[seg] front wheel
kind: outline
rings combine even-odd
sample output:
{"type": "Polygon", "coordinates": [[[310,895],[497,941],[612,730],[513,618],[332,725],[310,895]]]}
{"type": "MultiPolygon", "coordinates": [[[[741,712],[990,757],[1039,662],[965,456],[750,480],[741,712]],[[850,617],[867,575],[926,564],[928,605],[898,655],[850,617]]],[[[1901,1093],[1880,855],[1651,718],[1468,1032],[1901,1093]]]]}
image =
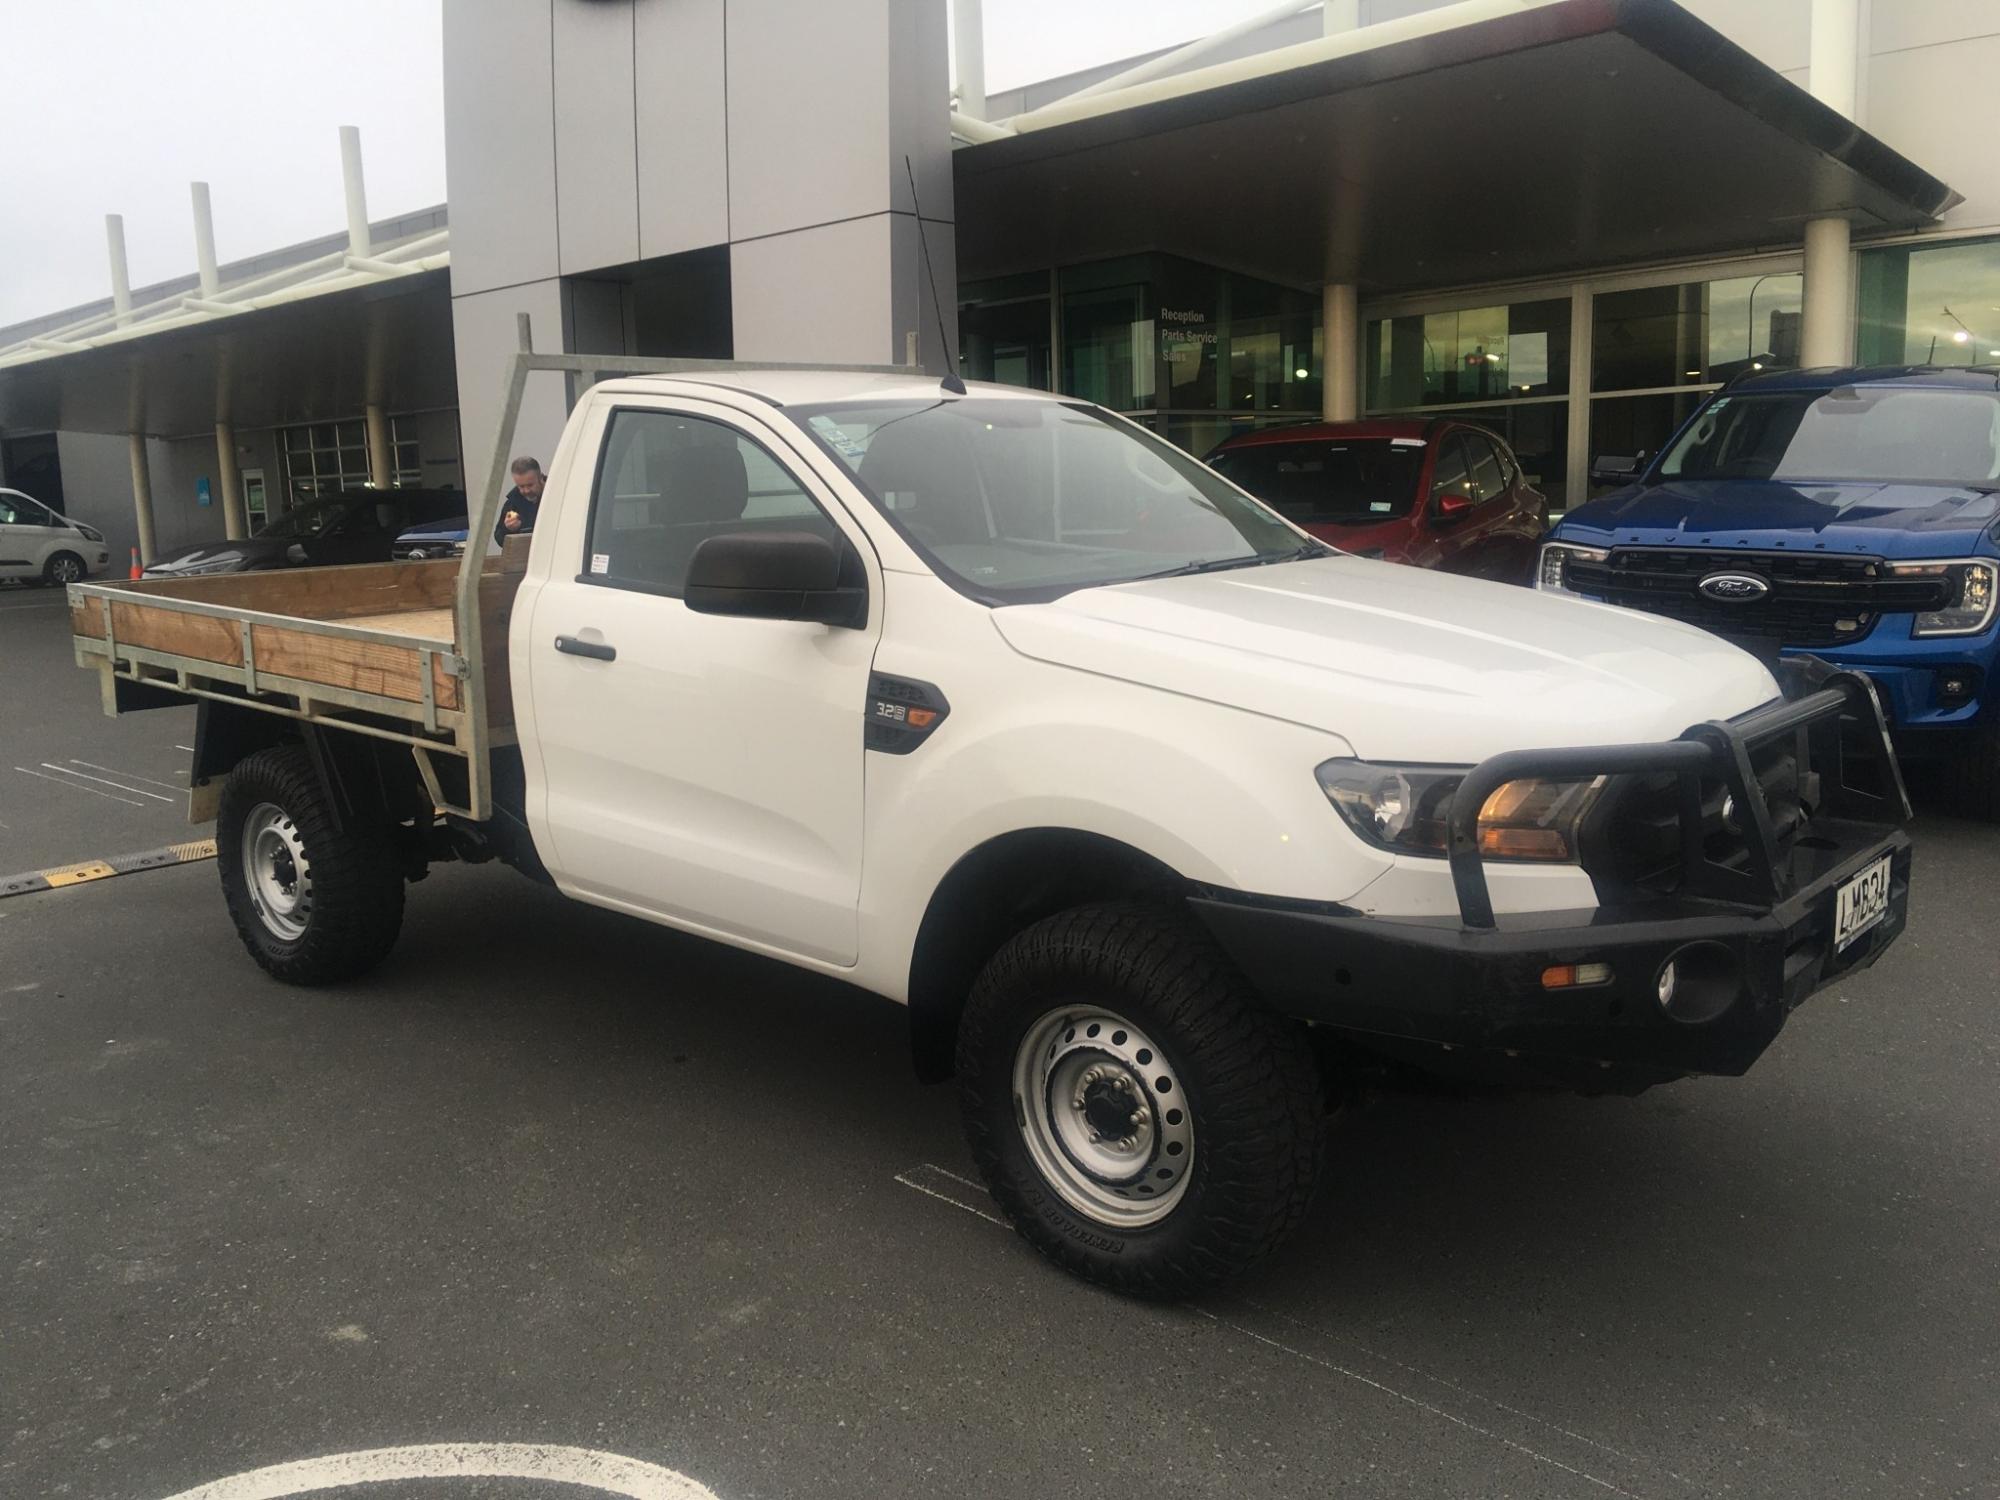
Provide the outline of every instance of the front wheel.
{"type": "Polygon", "coordinates": [[[337,818],[304,745],[263,749],[232,769],[221,792],[217,821],[217,852],[223,891],[234,925],[251,956],[274,977],[296,984],[313,985],[353,978],[373,967],[388,953],[399,933],[404,903],[404,878],[388,828],[354,816],[337,818]]]}
{"type": "Polygon", "coordinates": [[[1264,1007],[1222,955],[1189,920],[1170,911],[1135,905],[1081,908],[1045,920],[1009,941],[980,976],[960,1026],[957,1065],[964,1123],[972,1151],[998,1203],[1027,1240],[1062,1267],[1120,1292],[1162,1299],[1190,1296],[1235,1275],[1266,1256],[1304,1216],[1317,1176],[1323,1109],[1317,1071],[1301,1031],[1264,1007]]]}
{"type": "Polygon", "coordinates": [[[83,580],[87,574],[87,568],[82,558],[73,552],[59,551],[49,558],[43,572],[44,581],[52,586],[63,587],[83,580]]]}

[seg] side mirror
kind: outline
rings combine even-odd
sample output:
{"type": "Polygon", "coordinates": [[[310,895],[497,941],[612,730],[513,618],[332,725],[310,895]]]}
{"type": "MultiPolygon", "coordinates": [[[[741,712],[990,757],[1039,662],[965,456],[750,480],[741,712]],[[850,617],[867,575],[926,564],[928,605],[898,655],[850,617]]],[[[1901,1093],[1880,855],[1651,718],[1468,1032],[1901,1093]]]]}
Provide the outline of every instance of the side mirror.
{"type": "Polygon", "coordinates": [[[1590,482],[1594,484],[1623,484],[1633,482],[1645,468],[1649,455],[1643,451],[1633,456],[1615,456],[1601,455],[1592,461],[1589,473],[1590,482]]]}
{"type": "Polygon", "coordinates": [[[708,537],[693,550],[683,597],[688,609],[707,614],[812,622],[835,627],[860,628],[867,618],[866,586],[843,582],[844,546],[822,535],[808,532],[746,532],[708,537]]]}
{"type": "Polygon", "coordinates": [[[1465,519],[1475,507],[1477,502],[1471,497],[1461,493],[1448,491],[1437,495],[1434,507],[1434,520],[1439,524],[1454,524],[1465,519]]]}

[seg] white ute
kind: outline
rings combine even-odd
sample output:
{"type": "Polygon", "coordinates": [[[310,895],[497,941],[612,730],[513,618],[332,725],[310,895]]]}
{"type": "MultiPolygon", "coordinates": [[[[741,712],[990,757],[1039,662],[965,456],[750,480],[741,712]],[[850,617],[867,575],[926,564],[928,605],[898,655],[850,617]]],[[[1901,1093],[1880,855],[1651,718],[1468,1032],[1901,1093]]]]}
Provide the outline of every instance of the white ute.
{"type": "Polygon", "coordinates": [[[689,366],[590,385],[572,410],[526,558],[315,570],[318,578],[75,587],[78,658],[102,672],[114,711],[199,695],[196,814],[217,812],[222,887],[249,952],[279,979],[311,984],[353,977],[385,956],[401,923],[404,881],[437,859],[503,857],[577,898],[834,975],[908,1005],[919,1070],[957,1080],[970,1147],[1002,1211],[1051,1260],[1116,1289],[1160,1297],[1196,1292],[1265,1255],[1308,1206],[1327,1116],[1356,1084],[1414,1068],[1466,1080],[1627,1092],[1693,1073],[1742,1073],[1811,991],[1873,961],[1904,926],[1908,806],[1866,682],[1805,663],[1784,675],[1694,627],[1531,591],[1344,556],[1139,426],[1080,400],[900,373],[689,366]],[[421,707],[389,683],[390,646],[420,653],[421,707]],[[322,664],[368,645],[374,678],[322,664]],[[350,572],[361,602],[328,605],[350,572]]]}

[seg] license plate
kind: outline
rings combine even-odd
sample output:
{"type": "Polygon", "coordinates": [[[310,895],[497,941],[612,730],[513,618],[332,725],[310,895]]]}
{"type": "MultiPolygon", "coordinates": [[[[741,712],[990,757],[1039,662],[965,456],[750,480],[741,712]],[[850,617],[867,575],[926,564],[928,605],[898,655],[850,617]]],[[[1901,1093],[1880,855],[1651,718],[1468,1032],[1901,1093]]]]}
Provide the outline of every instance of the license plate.
{"type": "Polygon", "coordinates": [[[1888,913],[1891,878],[1891,857],[1885,856],[1842,884],[1835,894],[1835,951],[1843,950],[1857,938],[1881,922],[1888,913]]]}

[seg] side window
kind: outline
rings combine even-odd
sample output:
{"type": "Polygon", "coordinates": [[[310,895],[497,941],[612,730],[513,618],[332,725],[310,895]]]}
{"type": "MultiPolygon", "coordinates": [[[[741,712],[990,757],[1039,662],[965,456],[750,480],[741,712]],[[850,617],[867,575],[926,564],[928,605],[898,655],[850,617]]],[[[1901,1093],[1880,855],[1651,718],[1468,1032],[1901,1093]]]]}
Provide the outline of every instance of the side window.
{"type": "Polygon", "coordinates": [[[0,495],[0,524],[19,524],[14,500],[0,495]]]}
{"type": "Polygon", "coordinates": [[[1509,481],[1507,470],[1494,441],[1484,434],[1463,433],[1459,435],[1472,452],[1472,476],[1478,501],[1483,503],[1500,498],[1506,491],[1509,481]]]}
{"type": "Polygon", "coordinates": [[[580,580],[681,597],[693,550],[709,536],[755,530],[813,531],[839,543],[840,532],[776,457],[756,441],[723,423],[677,412],[619,408],[612,415],[593,492],[589,543],[580,580]]]}
{"type": "Polygon", "coordinates": [[[51,514],[40,503],[25,497],[16,497],[9,499],[0,499],[0,508],[12,513],[0,515],[0,521],[26,526],[51,527],[56,524],[51,514]]]}
{"type": "Polygon", "coordinates": [[[1447,433],[1441,443],[1434,471],[1431,491],[1433,503],[1448,497],[1455,497],[1476,503],[1478,497],[1471,471],[1472,467],[1465,435],[1458,432],[1447,433]]]}

